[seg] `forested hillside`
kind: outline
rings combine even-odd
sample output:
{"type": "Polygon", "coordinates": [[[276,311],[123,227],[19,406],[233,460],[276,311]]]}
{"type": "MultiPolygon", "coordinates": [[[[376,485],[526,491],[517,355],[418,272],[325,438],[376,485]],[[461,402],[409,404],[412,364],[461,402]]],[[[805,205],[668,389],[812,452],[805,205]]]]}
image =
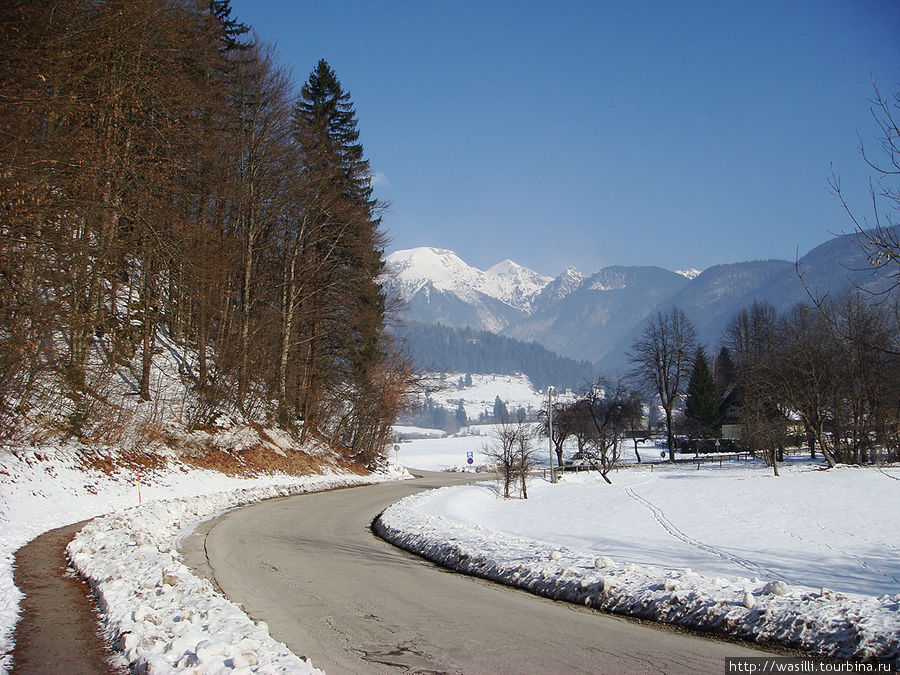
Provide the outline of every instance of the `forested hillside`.
{"type": "Polygon", "coordinates": [[[388,437],[409,372],[383,328],[385,302],[376,279],[382,270],[381,206],[372,196],[370,169],[361,145],[353,103],[329,65],[321,60],[300,88],[295,85],[267,46],[250,38],[249,29],[232,16],[228,0],[66,1],[12,0],[0,12],[0,204],[0,434],[10,437],[27,424],[46,423],[79,437],[95,436],[113,412],[120,417],[126,405],[110,396],[111,382],[133,382],[133,408],[156,400],[164,384],[151,375],[161,336],[181,354],[180,382],[192,424],[207,424],[216,411],[230,411],[249,420],[270,420],[306,435],[327,436],[356,458],[377,456],[388,437]]]}
{"type": "Polygon", "coordinates": [[[399,333],[406,343],[412,358],[417,366],[425,370],[493,374],[507,374],[524,373],[535,388],[540,389],[550,385],[563,389],[579,390],[596,379],[595,370],[590,363],[562,357],[537,343],[523,342],[491,333],[470,328],[454,328],[438,324],[428,324],[409,322],[399,333]]]}

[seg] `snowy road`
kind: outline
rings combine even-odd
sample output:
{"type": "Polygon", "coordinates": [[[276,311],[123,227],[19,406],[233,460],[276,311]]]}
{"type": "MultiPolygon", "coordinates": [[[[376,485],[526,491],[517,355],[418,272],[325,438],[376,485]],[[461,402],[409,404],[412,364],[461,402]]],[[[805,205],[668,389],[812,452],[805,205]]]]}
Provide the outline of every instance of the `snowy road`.
{"type": "Polygon", "coordinates": [[[723,672],[725,657],[760,655],[740,646],[643,625],[448,572],[405,553],[374,537],[367,529],[373,518],[388,505],[416,491],[463,481],[465,477],[452,474],[432,474],[423,479],[267,501],[231,512],[210,523],[184,544],[185,560],[197,570],[205,565],[204,544],[218,585],[255,620],[267,621],[271,635],[328,672],[397,672],[395,667],[434,672],[723,672]]]}

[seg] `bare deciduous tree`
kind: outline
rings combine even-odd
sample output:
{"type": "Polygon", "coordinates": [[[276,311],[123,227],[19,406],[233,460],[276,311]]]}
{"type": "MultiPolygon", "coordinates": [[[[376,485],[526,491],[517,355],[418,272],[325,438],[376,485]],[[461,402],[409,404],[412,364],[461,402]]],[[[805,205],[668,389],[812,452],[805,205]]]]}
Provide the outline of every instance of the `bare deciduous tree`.
{"type": "Polygon", "coordinates": [[[740,408],[744,442],[761,451],[768,466],[772,466],[774,473],[778,475],[778,448],[782,447],[786,433],[786,420],[783,408],[779,406],[779,395],[775,378],[777,347],[777,312],[770,303],[755,303],[748,309],[743,310],[730,322],[726,332],[726,343],[736,360],[738,371],[738,404],[740,408]]]}
{"type": "Polygon", "coordinates": [[[606,381],[600,381],[583,399],[577,409],[588,415],[589,421],[593,432],[588,437],[585,450],[581,453],[601,475],[606,482],[612,484],[608,474],[616,467],[620,457],[621,447],[632,424],[635,417],[640,412],[640,399],[627,390],[621,382],[612,389],[606,381]]]}
{"type": "Polygon", "coordinates": [[[510,498],[514,487],[518,488],[519,497],[527,498],[527,475],[535,466],[532,443],[533,435],[530,427],[520,418],[512,422],[505,416],[494,428],[491,444],[484,448],[485,453],[495,465],[502,484],[504,498],[510,498]]]}
{"type": "Polygon", "coordinates": [[[877,140],[881,150],[881,159],[873,156],[866,148],[861,135],[859,139],[859,148],[864,161],[876,173],[870,184],[871,219],[859,217],[849,205],[838,176],[832,172],[831,186],[854,225],[857,237],[873,269],[891,281],[887,294],[900,287],[900,228],[894,219],[900,204],[900,127],[897,116],[900,111],[900,91],[893,92],[889,97],[884,97],[875,86],[871,112],[881,134],[877,140]]]}
{"type": "Polygon", "coordinates": [[[232,17],[229,2],[45,0],[9,0],[0,13],[0,185],[0,392],[0,426],[11,427],[28,411],[37,390],[63,393],[44,397],[75,434],[95,412],[109,405],[105,380],[120,372],[143,402],[156,398],[161,389],[154,372],[160,334],[179,355],[179,377],[198,394],[190,418],[203,424],[218,409],[240,410],[247,419],[263,416],[326,439],[352,457],[371,465],[384,448],[395,412],[404,405],[404,391],[417,377],[384,328],[387,307],[378,282],[384,245],[368,162],[359,141],[352,101],[323,60],[292,107],[294,87],[265,44],[238,41],[248,28],[232,17]]]}
{"type": "Polygon", "coordinates": [[[674,406],[687,384],[694,353],[696,349],[696,333],[692,324],[680,309],[674,308],[667,313],[660,312],[649,320],[640,336],[632,345],[629,357],[633,366],[631,376],[647,390],[658,397],[666,415],[667,445],[670,461],[674,462],[674,451],[675,447],[673,413],[674,406]]]}

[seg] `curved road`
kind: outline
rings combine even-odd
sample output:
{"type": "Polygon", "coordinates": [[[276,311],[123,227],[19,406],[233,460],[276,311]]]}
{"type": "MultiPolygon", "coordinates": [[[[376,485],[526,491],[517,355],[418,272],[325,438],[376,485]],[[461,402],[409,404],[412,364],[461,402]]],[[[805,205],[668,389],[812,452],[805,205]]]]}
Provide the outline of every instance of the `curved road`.
{"type": "Polygon", "coordinates": [[[342,672],[515,673],[567,672],[662,673],[727,672],[725,657],[766,656],[739,645],[618,618],[449,572],[400,550],[375,537],[368,528],[374,517],[390,504],[414,492],[467,480],[454,474],[430,474],[422,479],[270,500],[236,510],[206,524],[184,543],[183,553],[188,564],[212,579],[232,601],[239,603],[252,618],[266,621],[273,636],[330,674],[342,672]]]}

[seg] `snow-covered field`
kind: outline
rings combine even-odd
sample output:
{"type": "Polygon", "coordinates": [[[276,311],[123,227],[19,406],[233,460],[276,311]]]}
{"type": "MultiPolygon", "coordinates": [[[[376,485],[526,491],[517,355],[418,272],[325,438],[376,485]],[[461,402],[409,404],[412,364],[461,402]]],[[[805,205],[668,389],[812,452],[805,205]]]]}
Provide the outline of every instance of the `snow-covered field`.
{"type": "Polygon", "coordinates": [[[498,396],[507,406],[512,416],[520,407],[533,414],[546,404],[546,395],[535,391],[528,377],[524,375],[490,375],[470,374],[472,385],[459,388],[457,383],[466,377],[465,373],[431,374],[429,385],[435,389],[429,396],[436,403],[453,411],[461,400],[469,420],[477,420],[484,411],[492,415],[495,400],[498,396]]]}
{"type": "MultiPolygon", "coordinates": [[[[488,463],[488,458],[484,451],[490,445],[493,425],[480,425],[471,427],[459,434],[447,437],[438,437],[418,438],[399,442],[397,454],[400,464],[407,467],[431,471],[460,470],[467,467],[473,468],[488,463]],[[471,465],[467,463],[469,451],[471,452],[473,461],[471,465]]],[[[409,434],[414,435],[413,428],[407,428],[409,434]]],[[[429,430],[421,429],[420,432],[423,436],[429,430]]]]}
{"type": "MultiPolygon", "coordinates": [[[[470,425],[457,434],[448,436],[443,432],[432,429],[409,427],[396,428],[399,463],[406,467],[432,471],[457,470],[481,466],[489,462],[486,451],[494,442],[496,425],[492,424],[470,425]],[[471,465],[466,462],[471,451],[473,461],[471,465]]],[[[549,467],[550,451],[547,439],[535,441],[534,461],[538,467],[549,467]]],[[[651,443],[639,442],[639,451],[645,461],[649,458],[660,459],[660,448],[651,443]]],[[[633,445],[630,441],[622,447],[622,456],[625,461],[633,461],[634,457],[633,445]]],[[[567,458],[575,449],[573,445],[566,444],[566,454],[567,458]]],[[[537,424],[533,422],[532,427],[536,428],[537,424]]]]}
{"type": "Polygon", "coordinates": [[[235,606],[214,592],[208,582],[195,578],[180,561],[176,551],[179,541],[200,523],[242,503],[278,496],[404,477],[402,472],[365,477],[334,474],[302,476],[279,474],[245,478],[173,464],[141,475],[140,498],[137,472],[125,468],[111,473],[83,470],[77,445],[54,449],[52,457],[23,448],[0,450],[0,673],[10,668],[13,632],[21,593],[13,586],[12,565],[14,551],[43,532],[75,522],[110,514],[87,525],[67,550],[76,567],[89,581],[101,599],[107,633],[131,664],[153,663],[156,672],[165,672],[179,663],[212,672],[226,665],[259,665],[265,672],[303,672],[312,668],[269,637],[265,625],[256,625],[235,606]]]}
{"type": "MultiPolygon", "coordinates": [[[[791,644],[840,657],[900,659],[900,532],[893,522],[900,505],[900,468],[842,468],[826,471],[800,460],[784,466],[781,478],[751,461],[672,466],[660,462],[629,467],[613,474],[611,487],[594,473],[566,474],[557,486],[535,477],[526,500],[501,500],[492,482],[426,493],[390,508],[383,522],[389,537],[403,546],[460,569],[539,592],[609,610],[791,644]]],[[[67,524],[109,513],[88,525],[69,547],[69,556],[99,596],[107,633],[133,666],[149,665],[157,672],[246,666],[261,671],[308,672],[314,668],[269,637],[265,624],[256,624],[180,563],[177,544],[201,522],[239,504],[279,495],[402,477],[404,472],[362,478],[348,475],[235,477],[173,464],[141,476],[140,503],[135,470],[85,471],[78,445],[56,448],[51,459],[34,449],[0,449],[0,672],[8,668],[19,597],[12,581],[12,553],[40,533],[67,524]]],[[[481,451],[490,443],[491,427],[470,427],[467,435],[400,442],[399,459],[405,466],[430,469],[464,468],[470,451],[474,467],[487,461],[481,451]]],[[[644,447],[644,458],[652,458],[658,448],[644,447]]]]}
{"type": "MultiPolygon", "coordinates": [[[[611,486],[594,473],[566,474],[557,486],[537,477],[531,483],[528,500],[502,500],[494,484],[486,483],[431,492],[410,498],[386,512],[384,523],[393,541],[444,563],[519,586],[611,610],[783,642],[838,656],[900,658],[900,534],[895,522],[900,505],[900,469],[839,467],[827,472],[805,459],[783,464],[780,478],[759,463],[747,461],[670,466],[664,463],[632,465],[613,474],[611,486]]],[[[400,462],[410,467],[438,468],[455,465],[466,438],[448,438],[442,442],[430,439],[401,443],[400,462]]]]}

